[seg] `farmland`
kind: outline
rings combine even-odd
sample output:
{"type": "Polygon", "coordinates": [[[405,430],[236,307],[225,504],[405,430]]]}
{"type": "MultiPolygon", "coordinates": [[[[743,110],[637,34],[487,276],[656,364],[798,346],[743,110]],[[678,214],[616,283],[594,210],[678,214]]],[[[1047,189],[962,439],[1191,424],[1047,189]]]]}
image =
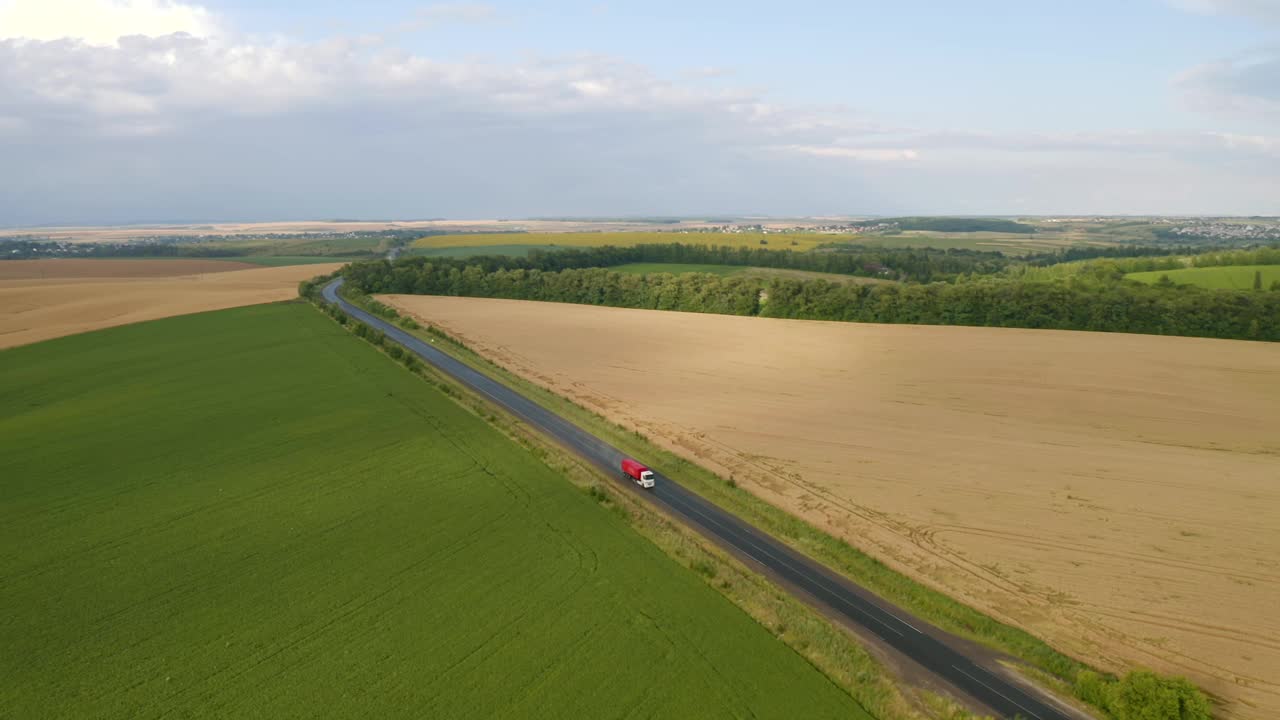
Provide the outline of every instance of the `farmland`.
{"type": "Polygon", "coordinates": [[[254,269],[254,265],[246,263],[211,259],[175,259],[137,259],[115,260],[79,259],[36,260],[17,260],[0,262],[0,281],[62,280],[92,278],[144,278],[171,277],[254,269]]]}
{"type": "MultiPolygon", "coordinates": [[[[910,231],[892,235],[871,235],[847,239],[839,237],[828,238],[837,242],[892,248],[927,248],[990,251],[997,251],[1016,256],[1060,250],[1082,244],[1078,239],[1055,233],[1042,233],[1034,235],[996,232],[957,232],[951,233],[916,231],[910,231]]],[[[1091,243],[1102,246],[1110,243],[1091,243]]]]}
{"type": "Polygon", "coordinates": [[[6,470],[0,477],[0,644],[0,691],[6,715],[24,718],[135,718],[204,715],[231,717],[596,717],[705,715],[775,717],[866,717],[843,692],[718,594],[513,442],[304,304],[275,304],[193,315],[99,331],[0,352],[0,426],[6,470]]]}
{"type": "Polygon", "coordinates": [[[915,327],[792,321],[465,298],[393,296],[385,300],[460,338],[477,351],[696,462],[736,479],[739,485],[841,537],[911,576],[1113,671],[1138,665],[1189,676],[1226,701],[1224,717],[1262,720],[1280,712],[1280,622],[1267,610],[1280,584],[1276,536],[1267,529],[1280,504],[1273,480],[1280,448],[1271,429],[1280,424],[1280,354],[1268,344],[1200,339],[985,328],[915,327]]]}
{"type": "Polygon", "coordinates": [[[1212,289],[1224,289],[1247,290],[1253,288],[1256,274],[1261,273],[1262,288],[1267,289],[1275,282],[1280,282],[1280,265],[1251,265],[1242,266],[1203,267],[1151,272],[1129,273],[1126,278],[1150,284],[1158,282],[1166,275],[1174,284],[1189,284],[1212,289]]]}
{"type": "Polygon", "coordinates": [[[176,315],[283,300],[296,296],[297,282],[333,271],[339,264],[316,264],[280,267],[260,267],[254,264],[213,260],[173,259],[144,260],[122,259],[85,260],[59,259],[0,261],[0,349],[91,330],[176,315]]]}
{"type": "Polygon", "coordinates": [[[630,263],[609,268],[615,271],[630,274],[639,274],[668,273],[673,274],[704,273],[722,276],[732,276],[762,278],[791,278],[803,280],[819,279],[837,283],[854,283],[871,284],[889,282],[884,280],[831,273],[815,272],[782,268],[769,268],[687,263],[630,263]]]}
{"type": "Polygon", "coordinates": [[[765,246],[776,249],[809,250],[830,240],[832,236],[813,233],[771,233],[631,232],[531,232],[517,233],[440,235],[422,238],[414,242],[413,248],[456,248],[525,245],[583,247],[628,246],[643,244],[694,243],[738,247],[756,247],[765,246]]]}
{"type": "Polygon", "coordinates": [[[566,247],[561,245],[530,245],[515,244],[507,245],[462,246],[448,247],[410,247],[406,254],[428,257],[471,257],[479,255],[486,255],[520,257],[525,257],[532,251],[555,251],[566,247]]]}

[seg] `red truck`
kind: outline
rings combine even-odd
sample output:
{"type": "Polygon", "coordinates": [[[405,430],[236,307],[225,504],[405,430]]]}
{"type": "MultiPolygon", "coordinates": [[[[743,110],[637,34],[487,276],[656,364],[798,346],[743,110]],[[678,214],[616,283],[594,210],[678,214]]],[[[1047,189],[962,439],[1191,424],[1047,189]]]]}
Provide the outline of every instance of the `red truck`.
{"type": "Polygon", "coordinates": [[[653,488],[655,484],[653,472],[646,466],[632,459],[623,459],[621,463],[622,472],[627,476],[634,480],[637,484],[646,489],[653,488]]]}

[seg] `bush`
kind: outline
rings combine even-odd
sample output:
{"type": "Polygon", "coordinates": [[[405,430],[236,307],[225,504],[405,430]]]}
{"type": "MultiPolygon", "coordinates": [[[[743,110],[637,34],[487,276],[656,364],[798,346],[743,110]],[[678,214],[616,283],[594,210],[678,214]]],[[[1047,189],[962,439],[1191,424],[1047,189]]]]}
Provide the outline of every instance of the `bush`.
{"type": "Polygon", "coordinates": [[[1077,697],[1085,702],[1100,708],[1106,708],[1110,681],[1094,671],[1085,670],[1078,673],[1075,686],[1075,693],[1077,697]]]}
{"type": "Polygon", "coordinates": [[[1134,671],[1119,680],[1090,671],[1083,671],[1078,674],[1075,689],[1076,696],[1088,703],[1105,710],[1116,720],[1211,720],[1211,705],[1202,692],[1186,679],[1178,677],[1163,677],[1149,671],[1134,671]]]}
{"type": "Polygon", "coordinates": [[[1148,671],[1134,671],[1110,689],[1107,707],[1118,720],[1211,720],[1211,710],[1208,701],[1200,691],[1187,680],[1177,677],[1162,677],[1148,671]]]}

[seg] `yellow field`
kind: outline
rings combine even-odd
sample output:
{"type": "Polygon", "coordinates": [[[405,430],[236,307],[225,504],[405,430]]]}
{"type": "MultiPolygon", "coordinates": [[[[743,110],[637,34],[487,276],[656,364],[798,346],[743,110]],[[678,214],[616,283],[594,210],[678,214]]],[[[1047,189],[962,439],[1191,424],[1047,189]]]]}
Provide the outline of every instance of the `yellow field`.
{"type": "Polygon", "coordinates": [[[727,476],[768,500],[808,519],[924,582],[1044,638],[1054,646],[1111,670],[1142,666],[1189,676],[1226,702],[1225,716],[1253,720],[1280,717],[1280,531],[1280,346],[1265,343],[1111,334],[983,328],[893,326],[765,319],[469,298],[393,296],[384,300],[438,326],[501,364],[727,476]]]}
{"type": "Polygon", "coordinates": [[[413,247],[426,248],[503,246],[516,245],[552,245],[576,247],[630,246],[635,245],[677,243],[808,251],[820,244],[847,237],[809,233],[788,234],[778,233],[711,233],[651,232],[530,232],[524,233],[481,234],[430,236],[416,240],[413,247]],[[760,240],[765,240],[768,245],[762,245],[760,240]]]}
{"type": "Polygon", "coordinates": [[[274,267],[265,267],[205,260],[66,260],[0,261],[0,349],[91,330],[176,315],[296,298],[298,284],[302,280],[334,271],[341,263],[274,267]]]}
{"type": "Polygon", "coordinates": [[[248,263],[210,259],[127,259],[115,260],[60,258],[61,259],[15,260],[0,262],[0,281],[23,280],[63,280],[75,278],[131,278],[164,277],[255,269],[263,266],[248,263]]]}

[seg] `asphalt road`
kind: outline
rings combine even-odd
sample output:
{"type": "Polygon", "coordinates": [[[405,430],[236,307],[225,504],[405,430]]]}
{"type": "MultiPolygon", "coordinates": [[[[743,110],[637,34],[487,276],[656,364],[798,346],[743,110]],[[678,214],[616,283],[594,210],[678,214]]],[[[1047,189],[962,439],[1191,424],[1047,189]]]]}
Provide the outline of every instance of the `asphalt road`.
{"type": "MultiPolygon", "coordinates": [[[[656,486],[650,491],[639,490],[694,529],[743,558],[760,566],[805,602],[850,621],[1005,718],[1025,718],[1029,720],[1070,720],[1068,715],[976,663],[935,637],[944,633],[888,603],[821,564],[789,548],[785,544],[681,486],[655,469],[656,486]]],[[[340,277],[322,289],[325,300],[339,305],[347,314],[377,329],[441,371],[480,394],[631,487],[637,487],[619,471],[626,454],[529,399],[388,322],[354,306],[336,295],[342,281],[340,277]]]]}

